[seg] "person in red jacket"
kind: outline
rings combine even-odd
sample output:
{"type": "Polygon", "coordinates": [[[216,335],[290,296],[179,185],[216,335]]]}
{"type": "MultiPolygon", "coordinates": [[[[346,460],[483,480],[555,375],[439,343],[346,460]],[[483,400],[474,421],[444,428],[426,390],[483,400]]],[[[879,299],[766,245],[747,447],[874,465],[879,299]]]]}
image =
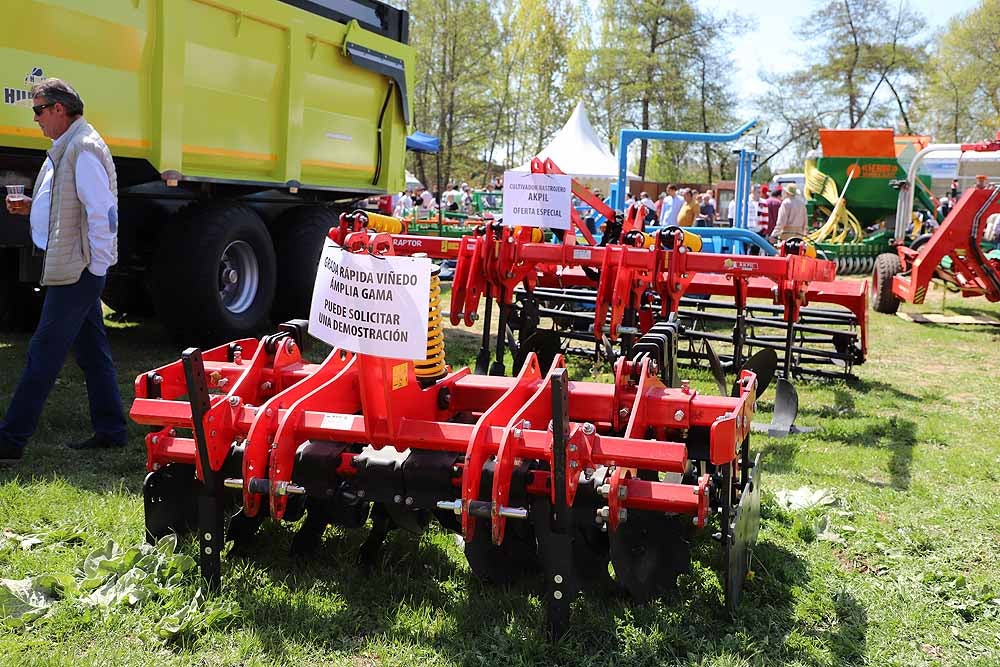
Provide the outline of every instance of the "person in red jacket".
{"type": "Polygon", "coordinates": [[[760,234],[766,238],[770,236],[776,224],[779,210],[782,202],[782,188],[779,186],[770,191],[770,195],[765,202],[768,211],[767,218],[767,226],[765,231],[760,234]]]}

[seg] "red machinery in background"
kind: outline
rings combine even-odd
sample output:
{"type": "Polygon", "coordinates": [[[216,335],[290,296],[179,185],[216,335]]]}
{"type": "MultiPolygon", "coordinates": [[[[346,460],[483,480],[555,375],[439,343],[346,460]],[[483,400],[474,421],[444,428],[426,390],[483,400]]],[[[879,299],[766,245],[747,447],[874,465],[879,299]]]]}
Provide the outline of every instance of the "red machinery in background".
{"type": "MultiPolygon", "coordinates": [[[[917,250],[898,242],[895,253],[885,253],[877,257],[872,277],[871,294],[873,307],[876,311],[889,314],[895,313],[902,301],[918,304],[923,303],[932,280],[937,279],[967,297],[982,296],[993,302],[1000,301],[1000,260],[987,257],[983,244],[989,218],[1000,214],[1000,190],[996,185],[983,182],[965,191],[938,229],[917,250]]],[[[897,214],[897,240],[901,237],[899,231],[912,213],[912,183],[900,183],[901,189],[897,214]]],[[[961,151],[1000,152],[1000,133],[997,140],[961,145],[961,151]]],[[[940,148],[932,146],[920,152],[911,167],[910,182],[922,156],[940,148]]]]}
{"type": "MultiPolygon", "coordinates": [[[[406,235],[391,236],[397,253],[457,259],[451,295],[450,320],[471,326],[478,317],[484,299],[482,342],[476,364],[476,373],[505,374],[504,354],[511,348],[516,372],[530,351],[536,353],[544,366],[567,349],[566,340],[589,340],[612,362],[619,356],[629,357],[635,340],[661,322],[674,328],[673,340],[687,340],[689,349],[673,349],[671,359],[707,359],[723,393],[729,392],[725,378],[726,366],[737,375],[751,357],[763,391],[779,366],[781,370],[770,433],[782,436],[794,431],[799,399],[789,379],[806,362],[839,363],[846,368],[863,361],[867,350],[866,331],[867,305],[864,283],[835,281],[835,264],[814,258],[807,242],[787,241],[778,257],[721,255],[700,252],[700,238],[679,228],[664,229],[651,236],[633,228],[617,236],[606,230],[604,240],[617,239],[600,246],[575,244],[575,236],[566,234],[562,243],[541,243],[538,229],[506,227],[494,222],[457,241],[406,235]],[[706,298],[686,299],[685,294],[724,295],[730,300],[726,304],[708,303],[706,298]],[[731,333],[693,326],[707,321],[733,325],[731,333]],[[842,306],[843,310],[807,308],[812,299],[842,306]],[[720,359],[710,343],[727,342],[732,350],[720,359]],[[499,304],[499,317],[494,328],[493,303],[499,304]],[[730,313],[714,313],[709,308],[730,307],[730,313]],[[751,303],[753,298],[767,298],[770,304],[751,303]],[[758,332],[766,327],[776,332],[769,337],[758,332]],[[543,318],[549,318],[554,328],[541,327],[543,318]],[[552,303],[568,304],[570,308],[557,310],[552,303]],[[685,300],[698,306],[682,311],[685,300]]],[[[344,214],[332,237],[338,239],[365,225],[364,214],[344,214]]]]}

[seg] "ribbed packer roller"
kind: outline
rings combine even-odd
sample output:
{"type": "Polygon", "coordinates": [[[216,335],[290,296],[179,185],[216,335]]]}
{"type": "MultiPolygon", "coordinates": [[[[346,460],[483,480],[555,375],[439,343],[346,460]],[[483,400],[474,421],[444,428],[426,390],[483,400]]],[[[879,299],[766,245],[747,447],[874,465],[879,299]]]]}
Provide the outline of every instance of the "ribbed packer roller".
{"type": "MultiPolygon", "coordinates": [[[[303,360],[307,322],[294,320],[263,339],[245,339],[202,352],[191,348],[180,359],[137,377],[131,419],[152,428],[146,439],[148,473],[144,486],[146,532],[150,541],[170,532],[197,531],[202,571],[211,588],[219,585],[223,572],[220,557],[227,540],[250,550],[262,521],[303,521],[292,542],[295,553],[307,553],[319,546],[328,525],[369,531],[359,558],[374,564],[387,532],[396,528],[417,533],[433,522],[462,536],[465,558],[476,577],[501,585],[521,580],[536,581],[546,601],[548,630],[557,638],[568,628],[571,602],[583,591],[593,595],[621,588],[642,602],[670,591],[689,566],[696,531],[707,531],[719,544],[726,601],[734,607],[739,600],[760,524],[760,466],[750,453],[750,428],[757,388],[756,374],[743,370],[727,396],[705,395],[676,379],[677,333],[669,326],[636,337],[630,356],[616,360],[614,383],[571,381],[560,354],[544,369],[530,352],[515,377],[476,375],[466,368],[451,371],[439,361],[416,363],[333,350],[320,364],[303,360]]],[[[440,310],[430,308],[429,333],[440,329],[440,310]]],[[[432,279],[432,304],[439,287],[432,279]]]]}

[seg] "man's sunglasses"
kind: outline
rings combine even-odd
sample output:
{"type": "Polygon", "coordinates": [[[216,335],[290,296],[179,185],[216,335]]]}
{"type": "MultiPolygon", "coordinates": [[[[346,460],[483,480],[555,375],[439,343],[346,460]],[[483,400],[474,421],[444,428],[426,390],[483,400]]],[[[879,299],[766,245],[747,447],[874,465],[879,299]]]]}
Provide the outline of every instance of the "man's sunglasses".
{"type": "Polygon", "coordinates": [[[42,112],[47,108],[54,106],[55,103],[45,103],[47,104],[36,105],[32,107],[35,117],[40,116],[42,112]]]}

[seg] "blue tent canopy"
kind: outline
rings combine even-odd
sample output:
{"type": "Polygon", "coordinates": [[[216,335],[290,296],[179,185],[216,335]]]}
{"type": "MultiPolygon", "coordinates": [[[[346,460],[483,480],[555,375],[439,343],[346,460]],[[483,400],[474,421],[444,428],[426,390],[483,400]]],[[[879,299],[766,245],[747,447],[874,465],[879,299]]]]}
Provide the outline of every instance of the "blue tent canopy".
{"type": "Polygon", "coordinates": [[[407,137],[406,142],[406,149],[411,151],[429,153],[437,153],[440,149],[440,140],[436,137],[417,131],[407,137]]]}

